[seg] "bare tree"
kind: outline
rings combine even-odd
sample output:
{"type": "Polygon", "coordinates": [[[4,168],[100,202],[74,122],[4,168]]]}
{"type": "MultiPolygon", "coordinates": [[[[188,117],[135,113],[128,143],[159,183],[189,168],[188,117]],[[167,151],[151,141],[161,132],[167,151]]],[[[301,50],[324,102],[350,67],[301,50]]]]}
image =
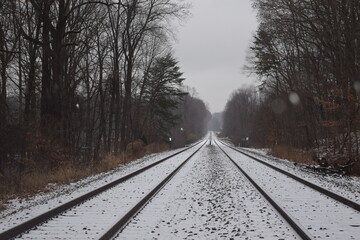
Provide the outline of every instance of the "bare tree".
{"type": "Polygon", "coordinates": [[[290,0],[278,0],[274,1],[262,0],[254,0],[254,7],[259,10],[258,16],[260,23],[252,49],[254,56],[254,71],[259,75],[270,102],[280,99],[285,103],[289,103],[289,96],[295,92],[300,101],[300,105],[296,107],[287,104],[287,110],[279,126],[280,132],[278,138],[296,145],[310,149],[318,147],[325,141],[332,139],[327,145],[332,147],[334,158],[339,158],[337,154],[346,155],[348,162],[359,158],[358,150],[358,128],[357,121],[359,109],[358,93],[354,85],[359,81],[357,77],[360,69],[358,62],[359,23],[357,19],[359,15],[359,3],[351,0],[340,1],[290,0]],[[300,141],[290,141],[292,133],[296,133],[300,141]],[[294,119],[298,123],[294,125],[290,124],[294,119]],[[287,133],[285,126],[291,130],[287,133]]]}

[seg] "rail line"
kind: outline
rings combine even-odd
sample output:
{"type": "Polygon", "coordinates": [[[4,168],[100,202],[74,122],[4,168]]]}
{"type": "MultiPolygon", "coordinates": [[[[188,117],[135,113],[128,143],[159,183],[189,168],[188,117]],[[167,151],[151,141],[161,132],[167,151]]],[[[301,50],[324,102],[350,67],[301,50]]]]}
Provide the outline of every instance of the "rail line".
{"type": "Polygon", "coordinates": [[[219,148],[229,159],[236,167],[251,183],[261,194],[279,213],[289,224],[296,232],[301,238],[305,240],[309,240],[313,239],[313,238],[309,232],[305,229],[284,209],[257,183],[235,162],[233,158],[232,158],[226,153],[224,149],[220,147],[216,140],[214,141],[219,148]]]}
{"type": "MultiPolygon", "coordinates": [[[[12,239],[35,228],[39,225],[47,221],[76,206],[81,204],[94,197],[114,187],[119,184],[129,180],[138,175],[172,158],[201,144],[199,148],[177,168],[172,172],[170,178],[169,176],[158,186],[157,190],[154,190],[145,197],[147,199],[144,204],[154,195],[155,195],[158,190],[170,180],[173,175],[197,152],[204,146],[207,141],[200,141],[188,147],[162,159],[157,161],[116,180],[85,194],[70,201],[50,210],[35,217],[27,221],[5,231],[0,233],[0,239],[12,239]]],[[[117,226],[123,227],[123,226],[135,213],[140,210],[142,206],[139,202],[122,220],[123,224],[117,223],[117,226]]],[[[109,230],[107,234],[100,239],[108,239],[106,238],[113,230],[109,230]]]]}
{"type": "Polygon", "coordinates": [[[173,171],[160,183],[149,193],[130,210],[129,210],[125,216],[124,216],[99,238],[99,240],[107,240],[112,238],[116,236],[129,222],[137,213],[143,209],[150,200],[169,182],[175,175],[193,156],[205,145],[207,141],[205,141],[205,143],[193,153],[180,165],[173,171]]]}
{"type": "Polygon", "coordinates": [[[319,192],[343,204],[357,211],[360,211],[360,204],[359,204],[344,197],[326,189],[321,187],[306,180],[295,175],[275,166],[257,158],[253,156],[234,147],[230,146],[222,141],[220,141],[221,143],[230,148],[254,160],[268,167],[289,177],[313,189],[314,190],[319,192]]]}
{"type": "Polygon", "coordinates": [[[259,159],[221,142],[222,147],[218,142],[220,140],[214,140],[216,144],[221,150],[242,173],[270,203],[299,235],[303,239],[312,239],[320,237],[330,237],[331,234],[334,239],[342,238],[349,239],[343,235],[345,232],[350,239],[355,239],[358,234],[358,223],[360,220],[359,205],[352,201],[292,174],[259,159]],[[238,158],[229,151],[233,150],[257,161],[252,163],[242,158],[238,158]],[[269,185],[269,181],[276,181],[269,185]],[[224,147],[229,148],[224,151],[224,147]]]}
{"type": "MultiPolygon", "coordinates": [[[[291,209],[288,204],[284,204],[283,198],[274,200],[274,191],[268,188],[266,181],[264,186],[264,178],[260,178],[255,175],[251,168],[247,167],[247,162],[244,166],[231,154],[236,154],[233,150],[242,154],[256,161],[256,166],[260,166],[265,165],[260,169],[270,169],[265,171],[285,179],[289,177],[294,180],[295,185],[305,189],[303,185],[310,187],[307,191],[312,191],[315,195],[324,195],[340,203],[340,211],[346,208],[355,213],[354,219],[359,220],[358,209],[359,205],[343,197],[318,186],[248,154],[243,152],[220,141],[210,135],[209,139],[200,142],[138,170],[106,185],[36,217],[21,224],[0,234],[0,239],[11,239],[30,232],[30,237],[37,238],[37,234],[41,234],[53,231],[52,235],[64,228],[63,224],[58,227],[59,222],[53,219],[61,218],[65,219],[69,216],[68,220],[70,225],[73,225],[72,212],[76,209],[81,216],[90,207],[102,206],[102,210],[118,212],[116,209],[111,209],[112,205],[107,203],[101,204],[105,197],[113,198],[112,203],[119,201],[121,196],[122,202],[126,202],[127,198],[122,199],[127,192],[131,193],[134,186],[138,186],[138,182],[145,181],[146,188],[142,186],[132,193],[129,199],[133,198],[133,200],[124,205],[118,205],[117,208],[122,210],[115,215],[110,220],[105,218],[105,222],[102,228],[98,227],[93,237],[103,240],[115,238],[127,225],[149,202],[181,169],[208,141],[213,142],[230,160],[236,167],[249,181],[295,231],[301,239],[313,239],[318,237],[308,230],[309,223],[291,209]],[[166,161],[201,144],[185,157],[185,156],[166,161]],[[127,180],[131,181],[125,185],[120,185],[110,191],[105,191],[127,180]],[[165,162],[160,169],[164,170],[159,172],[159,168],[152,168],[163,162],[165,162]],[[48,231],[50,226],[55,226],[56,230],[48,231]],[[149,185],[146,179],[151,179],[156,176],[149,185]],[[40,228],[40,233],[31,230],[40,228]],[[51,220],[51,224],[41,224],[51,220]],[[122,191],[123,186],[128,186],[126,190],[122,191]],[[139,174],[149,170],[149,173],[139,174]],[[283,174],[277,174],[274,170],[283,174]],[[321,194],[316,194],[313,190],[321,194]]],[[[304,215],[307,211],[299,206],[295,208],[304,215]]],[[[287,185],[282,189],[292,189],[287,185]]],[[[290,193],[293,200],[296,194],[290,193]]],[[[281,196],[275,193],[275,197],[281,196]]],[[[79,220],[84,219],[83,215],[79,220]]],[[[325,199],[324,201],[334,201],[325,199]]],[[[298,199],[299,202],[304,199],[298,199]]],[[[355,228],[350,231],[356,231],[355,228]]],[[[97,225],[97,223],[90,223],[97,225]]]]}

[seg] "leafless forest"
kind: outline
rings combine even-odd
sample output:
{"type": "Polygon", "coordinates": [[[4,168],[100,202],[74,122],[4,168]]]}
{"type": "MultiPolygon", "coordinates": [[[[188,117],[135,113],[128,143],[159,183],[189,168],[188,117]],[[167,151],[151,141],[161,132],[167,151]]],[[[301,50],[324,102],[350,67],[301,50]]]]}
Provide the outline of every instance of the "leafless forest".
{"type": "Polygon", "coordinates": [[[69,165],[79,168],[97,167],[108,156],[124,156],[128,145],[135,151],[143,145],[160,144],[177,147],[196,140],[204,135],[206,123],[209,119],[209,113],[204,103],[189,93],[189,89],[183,86],[183,76],[176,59],[172,55],[171,44],[173,36],[172,21],[180,21],[188,15],[188,6],[179,1],[161,0],[127,0],[123,1],[105,0],[98,1],[84,0],[0,0],[0,7],[0,179],[21,190],[24,176],[32,176],[36,173],[56,171],[69,165]]]}
{"type": "Polygon", "coordinates": [[[347,166],[346,171],[360,173],[359,154],[359,126],[360,60],[360,2],[355,0],[254,0],[253,4],[258,12],[259,26],[252,44],[249,59],[249,70],[259,76],[260,82],[258,88],[251,88],[241,89],[234,92],[227,104],[224,116],[224,134],[231,137],[235,143],[245,145],[270,146],[274,149],[281,148],[285,151],[296,150],[308,154],[310,161],[320,162],[324,166],[342,167],[347,166]]]}

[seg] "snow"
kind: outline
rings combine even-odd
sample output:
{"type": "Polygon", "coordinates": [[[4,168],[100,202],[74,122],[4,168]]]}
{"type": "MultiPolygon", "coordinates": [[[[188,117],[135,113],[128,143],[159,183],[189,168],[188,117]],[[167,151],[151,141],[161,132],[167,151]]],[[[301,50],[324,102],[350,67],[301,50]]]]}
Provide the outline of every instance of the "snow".
{"type": "Polygon", "coordinates": [[[184,148],[149,155],[137,160],[118,167],[118,168],[108,172],[95,175],[67,185],[55,185],[53,184],[49,185],[50,192],[40,193],[29,199],[15,199],[6,204],[7,210],[0,212],[0,230],[1,232],[6,230],[43,213],[75,198],[83,195],[97,188],[122,177],[170,155],[182,150],[184,148]]]}
{"type": "Polygon", "coordinates": [[[219,150],[215,145],[207,145],[203,150],[187,163],[184,167],[151,201],[129,224],[117,237],[117,239],[223,239],[299,239],[293,231],[282,218],[256,190],[223,154],[219,150]]]}
{"type": "Polygon", "coordinates": [[[356,177],[342,176],[338,174],[321,174],[312,171],[306,168],[306,165],[300,164],[293,165],[295,164],[290,161],[285,159],[281,159],[269,156],[266,154],[270,151],[267,149],[253,149],[241,148],[240,150],[244,151],[249,154],[275,166],[291,173],[306,180],[322,187],[328,190],[336,193],[342,196],[360,204],[360,178],[356,177]]]}
{"type": "MultiPolygon", "coordinates": [[[[119,239],[291,239],[300,239],[294,231],[229,160],[214,143],[210,146],[209,141],[194,157],[190,159],[170,181],[137,215],[117,237],[119,239]]],[[[21,236],[21,239],[97,239],[105,232],[144,196],[149,192],[199,147],[194,148],[166,161],[62,214],[21,236]]],[[[221,144],[224,149],[267,192],[306,229],[316,238],[341,239],[357,239],[360,233],[360,213],[312,190],[297,182],[221,144]]],[[[68,201],[181,150],[179,149],[145,157],[107,173],[99,174],[65,186],[52,186],[52,192],[40,194],[29,200],[14,200],[5,212],[0,213],[0,230],[1,232],[68,201]]],[[[266,150],[246,149],[247,153],[251,154],[305,179],[351,199],[359,203],[360,195],[360,178],[349,178],[336,175],[320,175],[309,172],[291,162],[266,156],[266,150]]]]}
{"type": "Polygon", "coordinates": [[[122,183],[96,196],[82,204],[75,207],[37,227],[36,229],[22,235],[20,239],[54,239],[60,236],[63,239],[96,239],[100,237],[103,232],[124,215],[135,205],[149,192],[157,185],[174,169],[178,166],[199,147],[194,148],[178,155],[122,183]]]}
{"type": "Polygon", "coordinates": [[[297,220],[316,238],[347,239],[357,239],[360,233],[360,214],[359,212],[323,195],[288,177],[275,171],[228,147],[221,145],[236,162],[263,188],[273,197],[279,202],[282,207],[287,211],[297,220]]]}

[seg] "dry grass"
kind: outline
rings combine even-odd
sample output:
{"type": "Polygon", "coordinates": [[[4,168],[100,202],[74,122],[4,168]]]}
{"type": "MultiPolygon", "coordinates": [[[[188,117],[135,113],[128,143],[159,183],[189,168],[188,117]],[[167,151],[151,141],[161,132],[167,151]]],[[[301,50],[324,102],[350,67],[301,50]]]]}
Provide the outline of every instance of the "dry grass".
{"type": "Polygon", "coordinates": [[[34,170],[16,179],[5,179],[2,184],[0,188],[0,200],[6,200],[15,197],[25,198],[30,196],[40,191],[46,191],[46,187],[48,183],[65,184],[75,181],[95,173],[92,168],[76,168],[70,165],[66,165],[56,170],[48,172],[42,169],[41,171],[37,170],[34,170]]]}
{"type": "Polygon", "coordinates": [[[148,145],[145,148],[145,155],[152,154],[150,153],[155,153],[169,150],[170,149],[168,144],[160,143],[152,143],[148,145]]]}
{"type": "Polygon", "coordinates": [[[32,192],[38,190],[43,190],[48,183],[65,184],[75,181],[95,173],[94,169],[90,168],[77,168],[69,164],[65,166],[54,171],[48,172],[42,173],[44,172],[33,172],[24,176],[22,180],[22,187],[25,192],[32,192]]]}
{"type": "Polygon", "coordinates": [[[0,204],[0,212],[6,209],[6,207],[4,205],[0,204]]]}
{"type": "Polygon", "coordinates": [[[110,171],[120,165],[124,164],[129,161],[130,161],[131,157],[126,154],[121,154],[117,156],[111,155],[107,155],[103,158],[95,169],[97,173],[110,171]]]}
{"type": "Polygon", "coordinates": [[[134,160],[148,154],[164,151],[170,148],[165,144],[157,143],[153,143],[146,146],[143,146],[140,152],[136,152],[128,151],[118,155],[119,156],[108,155],[101,159],[96,166],[82,167],[75,166],[74,164],[68,163],[59,167],[55,170],[47,171],[40,166],[34,168],[34,170],[24,175],[19,179],[8,179],[3,176],[0,176],[0,180],[2,184],[0,184],[0,211],[5,210],[5,205],[3,203],[10,199],[18,197],[23,198],[27,198],[38,192],[46,192],[46,186],[50,183],[63,184],[67,184],[98,173],[106,172],[126,163],[134,160]],[[40,169],[42,170],[35,170],[40,169]]]}
{"type": "Polygon", "coordinates": [[[288,146],[277,146],[273,147],[270,153],[270,155],[271,155],[278,158],[287,159],[292,161],[296,163],[302,163],[311,165],[315,165],[318,163],[314,162],[313,157],[311,152],[293,148],[288,146]]]}
{"type": "MultiPolygon", "coordinates": [[[[288,159],[294,162],[298,163],[302,163],[310,165],[318,165],[319,163],[314,161],[312,152],[298,149],[292,148],[288,146],[275,146],[270,153],[272,156],[285,159],[288,159]]],[[[345,169],[346,173],[352,176],[360,176],[360,161],[353,163],[355,164],[345,169]]],[[[347,163],[348,159],[341,157],[339,157],[332,159],[328,157],[327,159],[328,159],[327,163],[332,167],[336,169],[337,164],[343,165],[347,163]]]]}
{"type": "Polygon", "coordinates": [[[356,161],[358,162],[355,162],[353,166],[351,166],[351,168],[349,170],[349,174],[352,176],[356,176],[360,177],[360,161],[356,161]]]}

